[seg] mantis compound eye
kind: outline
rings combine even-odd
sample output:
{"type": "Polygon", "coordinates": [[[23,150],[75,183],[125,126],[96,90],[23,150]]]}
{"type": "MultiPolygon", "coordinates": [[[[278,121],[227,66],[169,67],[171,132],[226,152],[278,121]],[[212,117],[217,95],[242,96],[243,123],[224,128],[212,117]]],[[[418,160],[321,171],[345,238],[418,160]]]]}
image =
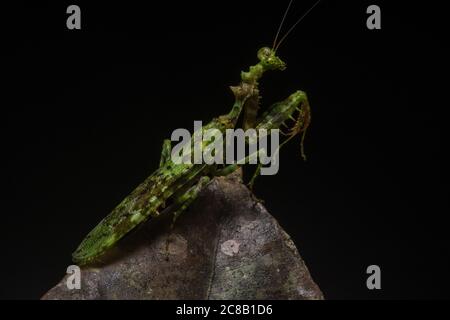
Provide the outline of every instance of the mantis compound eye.
{"type": "Polygon", "coordinates": [[[273,50],[267,47],[262,47],[264,48],[259,49],[257,53],[257,56],[259,60],[263,61],[269,59],[273,54],[273,50]]]}
{"type": "Polygon", "coordinates": [[[275,53],[273,49],[266,47],[264,47],[259,50],[257,55],[259,59],[261,64],[267,69],[265,70],[284,70],[286,66],[284,62],[279,58],[275,55],[275,53]]]}

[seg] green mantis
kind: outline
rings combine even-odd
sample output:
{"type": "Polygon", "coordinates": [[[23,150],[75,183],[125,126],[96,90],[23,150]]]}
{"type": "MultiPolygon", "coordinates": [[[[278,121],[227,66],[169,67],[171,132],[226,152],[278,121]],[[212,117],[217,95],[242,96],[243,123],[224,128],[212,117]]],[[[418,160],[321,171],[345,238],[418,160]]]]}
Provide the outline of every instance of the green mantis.
{"type": "MultiPolygon", "coordinates": [[[[95,261],[118,241],[137,226],[148,219],[157,217],[162,212],[170,211],[176,217],[186,209],[194,200],[203,187],[215,176],[229,174],[239,166],[237,165],[196,164],[186,163],[175,164],[170,158],[171,140],[165,140],[159,168],[133,191],[106,217],[86,236],[72,256],[74,262],[80,265],[84,265],[95,261]]],[[[263,114],[258,119],[259,94],[258,83],[265,72],[273,70],[284,70],[287,66],[276,54],[276,50],[264,46],[257,53],[258,63],[250,67],[248,71],[241,73],[240,85],[231,87],[235,100],[230,113],[218,117],[202,127],[202,130],[215,129],[224,134],[226,130],[236,128],[241,113],[246,110],[243,127],[270,130],[288,127],[286,142],[302,132],[302,156],[303,154],[303,137],[310,123],[310,108],[306,94],[301,91],[296,91],[284,100],[273,105],[263,114]],[[287,125],[292,119],[294,124],[287,125]]]]}

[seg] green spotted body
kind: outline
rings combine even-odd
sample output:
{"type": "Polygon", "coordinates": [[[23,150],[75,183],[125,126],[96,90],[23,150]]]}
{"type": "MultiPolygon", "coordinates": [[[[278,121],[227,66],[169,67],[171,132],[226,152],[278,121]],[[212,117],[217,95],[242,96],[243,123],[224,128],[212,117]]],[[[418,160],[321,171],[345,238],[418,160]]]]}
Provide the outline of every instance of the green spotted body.
{"type": "MultiPolygon", "coordinates": [[[[133,191],[106,217],[87,235],[72,256],[74,262],[82,265],[90,262],[99,256],[135,227],[150,217],[156,217],[164,208],[168,200],[177,192],[187,185],[195,183],[202,176],[207,175],[215,168],[202,164],[175,164],[169,159],[164,159],[160,167],[133,191]]],[[[224,132],[228,128],[232,128],[233,124],[227,117],[218,117],[202,128],[204,130],[211,128],[216,128],[224,132]]]]}
{"type": "MultiPolygon", "coordinates": [[[[200,189],[216,174],[229,172],[238,166],[234,165],[225,166],[200,164],[174,164],[169,157],[170,141],[168,145],[164,144],[160,167],[133,191],[105,218],[86,236],[72,256],[74,262],[80,265],[88,264],[98,259],[107,250],[134,228],[151,217],[156,217],[163,211],[167,204],[175,204],[179,207],[174,213],[175,217],[190,204],[200,189]]],[[[261,48],[257,54],[259,62],[247,71],[241,73],[241,81],[238,86],[230,87],[235,97],[235,101],[229,113],[214,119],[202,128],[202,130],[217,129],[224,135],[226,130],[235,128],[242,111],[244,110],[243,128],[278,129],[287,125],[287,121],[294,118],[295,122],[288,134],[291,138],[301,132],[305,132],[310,120],[309,106],[305,92],[297,91],[283,101],[272,105],[262,117],[257,118],[257,111],[259,107],[259,96],[258,81],[267,70],[284,70],[286,65],[281,59],[277,57],[274,50],[269,48],[261,48]]],[[[203,147],[207,146],[204,141],[203,147]]]]}
{"type": "Polygon", "coordinates": [[[73,254],[73,262],[80,264],[85,264],[91,261],[103,253],[136,226],[150,217],[154,217],[158,216],[161,209],[165,206],[165,202],[177,191],[184,185],[179,180],[189,181],[194,179],[205,171],[206,166],[202,165],[186,165],[182,164],[178,165],[173,164],[161,167],[142,183],[129,195],[105,218],[89,233],[77,249],[73,254]]]}

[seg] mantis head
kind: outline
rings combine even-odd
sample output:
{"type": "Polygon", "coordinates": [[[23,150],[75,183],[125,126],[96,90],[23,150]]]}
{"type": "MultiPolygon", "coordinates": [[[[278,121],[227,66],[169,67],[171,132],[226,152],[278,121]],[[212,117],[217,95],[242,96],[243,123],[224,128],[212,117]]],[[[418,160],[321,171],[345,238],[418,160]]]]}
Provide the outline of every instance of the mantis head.
{"type": "Polygon", "coordinates": [[[286,63],[282,61],[279,57],[277,57],[274,50],[268,47],[264,47],[260,49],[259,48],[257,55],[258,59],[260,60],[260,64],[267,70],[284,70],[286,67],[286,63]]]}

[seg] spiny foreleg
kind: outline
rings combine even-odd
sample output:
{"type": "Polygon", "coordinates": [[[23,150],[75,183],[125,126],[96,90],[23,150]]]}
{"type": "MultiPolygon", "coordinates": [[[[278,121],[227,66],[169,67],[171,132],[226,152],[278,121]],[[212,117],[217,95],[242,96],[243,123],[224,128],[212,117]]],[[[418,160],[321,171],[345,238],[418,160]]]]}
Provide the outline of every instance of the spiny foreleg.
{"type": "MultiPolygon", "coordinates": [[[[302,133],[301,142],[301,155],[304,160],[306,160],[306,156],[304,150],[304,143],[305,135],[311,121],[311,114],[309,102],[306,93],[302,91],[297,91],[284,100],[284,101],[273,104],[262,116],[258,121],[258,125],[256,126],[257,132],[262,132],[259,130],[264,129],[268,132],[273,129],[279,129],[282,134],[287,136],[287,139],[279,145],[274,154],[278,153],[281,147],[298,134],[302,133]],[[288,128],[288,132],[284,133],[281,129],[283,127],[288,128]],[[291,120],[295,122],[290,127],[287,122],[291,120]]],[[[260,173],[262,164],[260,162],[248,185],[250,189],[252,189],[256,178],[260,173]]]]}
{"type": "Polygon", "coordinates": [[[189,189],[184,193],[180,195],[174,200],[176,208],[173,213],[173,217],[171,225],[171,229],[172,229],[176,221],[181,214],[183,212],[189,207],[198,196],[205,186],[210,182],[210,178],[207,176],[202,176],[196,184],[189,189]]]}

